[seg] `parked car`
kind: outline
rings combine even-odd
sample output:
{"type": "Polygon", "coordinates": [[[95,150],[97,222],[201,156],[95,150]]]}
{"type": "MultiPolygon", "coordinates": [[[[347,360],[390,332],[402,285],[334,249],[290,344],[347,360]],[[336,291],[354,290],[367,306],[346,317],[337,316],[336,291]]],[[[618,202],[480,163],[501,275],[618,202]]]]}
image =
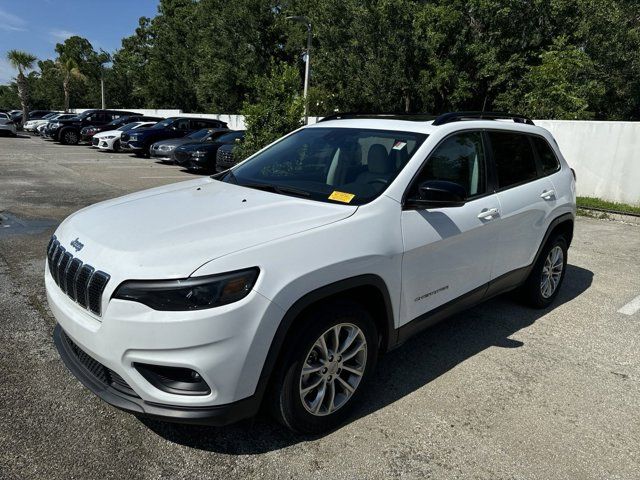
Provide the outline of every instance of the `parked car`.
{"type": "Polygon", "coordinates": [[[35,132],[37,127],[47,122],[55,117],[59,115],[59,112],[52,112],[39,119],[31,119],[27,121],[27,122],[23,124],[23,130],[31,132],[35,132]]]}
{"type": "Polygon", "coordinates": [[[506,114],[461,112],[426,120],[415,117],[334,116],[291,133],[222,174],[151,189],[80,210],[61,223],[48,245],[45,281],[48,301],[57,322],[53,339],[66,366],[96,395],[120,409],[177,422],[221,425],[254,415],[263,403],[286,426],[298,432],[322,432],[339,426],[362,398],[379,355],[446,317],[506,291],[517,289],[527,304],[540,309],[552,305],[564,280],[576,213],[575,178],[551,134],[525,117],[506,114]]]}
{"type": "Polygon", "coordinates": [[[73,118],[65,120],[59,120],[51,124],[49,128],[50,135],[54,140],[64,144],[78,144],[81,139],[81,133],[82,128],[92,125],[101,125],[106,124],[120,117],[135,115],[134,112],[114,110],[103,110],[94,109],[87,110],[73,118]]]}
{"type": "Polygon", "coordinates": [[[176,148],[174,155],[175,163],[182,166],[190,171],[197,172],[215,172],[216,164],[216,156],[219,148],[223,145],[234,145],[244,138],[244,131],[229,131],[217,135],[204,142],[186,144],[176,148]]]}
{"type": "Polygon", "coordinates": [[[164,140],[183,137],[191,133],[202,129],[219,128],[228,128],[226,123],[215,119],[211,119],[191,117],[170,117],[158,123],[153,127],[140,132],[124,133],[121,138],[121,145],[123,150],[132,152],[137,155],[146,156],[150,155],[150,148],[153,143],[164,140]]]}
{"type": "MultiPolygon", "coordinates": [[[[54,112],[50,110],[33,110],[28,113],[28,120],[35,120],[43,118],[44,116],[54,112]]],[[[20,109],[20,111],[15,111],[11,113],[11,117],[18,127],[18,129],[22,129],[24,121],[23,117],[23,113],[20,109]]]]}
{"type": "Polygon", "coordinates": [[[64,120],[72,118],[76,116],[75,114],[66,113],[59,113],[52,116],[52,117],[41,123],[35,128],[35,132],[41,136],[44,136],[44,131],[50,123],[52,123],[58,120],[64,120]]]}
{"type": "Polygon", "coordinates": [[[234,144],[223,145],[219,148],[216,154],[216,174],[229,169],[239,163],[242,159],[235,158],[234,152],[234,148],[238,143],[244,141],[244,136],[242,139],[236,140],[234,144]]]}
{"type": "Polygon", "coordinates": [[[167,163],[175,163],[175,155],[176,148],[182,145],[208,141],[213,137],[225,132],[229,132],[228,128],[206,128],[191,133],[183,137],[160,141],[152,144],[149,150],[151,158],[167,163]]]}
{"type": "Polygon", "coordinates": [[[17,135],[17,130],[16,125],[8,113],[0,112],[0,132],[4,134],[15,136],[17,135]]]}
{"type": "Polygon", "coordinates": [[[144,122],[140,121],[126,124],[117,129],[97,133],[92,138],[93,147],[94,146],[101,150],[119,152],[120,150],[120,138],[123,133],[136,130],[149,128],[158,122],[153,121],[149,122],[144,122]]]}
{"type": "MultiPolygon", "coordinates": [[[[151,122],[156,123],[163,120],[163,117],[146,116],[139,114],[135,115],[120,117],[104,125],[94,125],[83,128],[81,132],[82,141],[86,141],[91,142],[92,137],[97,133],[107,131],[118,129],[124,125],[135,122],[151,122]]],[[[91,143],[94,147],[95,144],[91,143]]]]}

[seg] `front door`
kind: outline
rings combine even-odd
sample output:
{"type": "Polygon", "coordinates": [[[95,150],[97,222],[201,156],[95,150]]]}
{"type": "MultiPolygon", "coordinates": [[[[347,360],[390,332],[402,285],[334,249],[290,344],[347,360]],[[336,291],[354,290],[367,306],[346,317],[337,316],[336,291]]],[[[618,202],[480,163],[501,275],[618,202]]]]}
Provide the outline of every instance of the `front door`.
{"type": "Polygon", "coordinates": [[[490,281],[496,246],[495,240],[499,229],[500,211],[497,197],[490,189],[487,180],[487,166],[483,136],[480,131],[463,131],[446,138],[427,159],[409,191],[409,197],[417,195],[418,185],[427,180],[445,180],[455,182],[466,188],[468,200],[463,206],[417,210],[403,210],[401,223],[404,245],[404,254],[402,264],[402,296],[400,322],[404,324],[442,305],[485,285],[490,281]]]}

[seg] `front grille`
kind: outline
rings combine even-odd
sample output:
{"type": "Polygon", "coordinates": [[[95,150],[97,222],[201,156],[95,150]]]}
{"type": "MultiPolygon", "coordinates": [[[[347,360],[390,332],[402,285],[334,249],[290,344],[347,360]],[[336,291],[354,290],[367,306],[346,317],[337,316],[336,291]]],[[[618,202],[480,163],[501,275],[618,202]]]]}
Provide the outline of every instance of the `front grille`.
{"type": "Polygon", "coordinates": [[[104,385],[110,386],[121,392],[131,396],[138,397],[135,392],[122,377],[93,358],[76,345],[70,337],[62,330],[61,334],[63,341],[67,343],[77,360],[92,377],[104,385]]]}
{"type": "Polygon", "coordinates": [[[127,133],[123,133],[121,136],[121,143],[127,142],[130,138],[130,135],[127,133]]]}
{"type": "Polygon", "coordinates": [[[219,149],[216,156],[216,163],[225,166],[233,166],[234,162],[233,159],[233,155],[232,151],[230,151],[223,149],[219,149]]]}
{"type": "Polygon", "coordinates": [[[110,278],[107,273],[95,270],[92,266],[84,264],[76,258],[62,246],[54,235],[47,246],[47,255],[49,270],[53,279],[63,292],[73,300],[96,315],[101,315],[102,295],[110,278]]]}
{"type": "Polygon", "coordinates": [[[99,143],[99,139],[94,137],[92,139],[92,144],[93,146],[97,146],[99,143]]]}
{"type": "Polygon", "coordinates": [[[181,151],[177,151],[175,152],[174,153],[174,157],[176,161],[176,162],[181,164],[188,161],[191,157],[191,156],[190,152],[181,151]]]}

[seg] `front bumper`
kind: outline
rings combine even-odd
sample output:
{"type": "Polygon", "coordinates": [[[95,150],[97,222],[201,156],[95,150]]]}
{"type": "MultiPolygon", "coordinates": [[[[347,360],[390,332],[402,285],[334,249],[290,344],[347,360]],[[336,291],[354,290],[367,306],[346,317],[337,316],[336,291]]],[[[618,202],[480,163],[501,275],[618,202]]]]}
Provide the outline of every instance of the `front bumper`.
{"type": "Polygon", "coordinates": [[[230,404],[213,406],[195,407],[157,404],[145,401],[136,395],[131,395],[124,391],[99,380],[92,372],[80,359],[73,349],[68,337],[59,324],[55,327],[53,336],[55,345],[65,365],[84,386],[104,401],[124,411],[178,423],[204,424],[218,426],[226,425],[254,415],[258,410],[260,405],[259,398],[254,396],[230,404]]]}
{"type": "Polygon", "coordinates": [[[129,140],[129,141],[121,143],[121,149],[124,151],[135,152],[139,152],[143,150],[144,150],[144,146],[141,142],[129,140]]]}
{"type": "Polygon", "coordinates": [[[15,125],[0,125],[0,131],[7,132],[8,132],[14,135],[17,133],[17,130],[15,125]]]}
{"type": "Polygon", "coordinates": [[[150,151],[150,157],[154,159],[154,160],[158,160],[167,163],[174,163],[174,159],[173,154],[174,149],[168,150],[163,150],[151,148],[150,151]]]}
{"type": "Polygon", "coordinates": [[[222,425],[256,413],[261,395],[256,396],[262,368],[271,339],[257,334],[262,321],[273,322],[282,312],[255,290],[239,302],[211,309],[186,312],[172,312],[156,311],[135,302],[113,299],[108,302],[102,317],[98,317],[85,310],[64,294],[53,280],[47,267],[45,274],[45,283],[49,305],[62,331],[76,346],[94,362],[116,375],[128,389],[117,388],[88,371],[70,352],[69,345],[65,346],[63,333],[58,331],[55,336],[56,345],[65,364],[83,384],[105,401],[123,410],[164,418],[169,421],[222,425]],[[166,392],[151,384],[136,368],[137,363],[192,369],[199,373],[210,388],[210,393],[203,395],[185,395],[166,392]]]}

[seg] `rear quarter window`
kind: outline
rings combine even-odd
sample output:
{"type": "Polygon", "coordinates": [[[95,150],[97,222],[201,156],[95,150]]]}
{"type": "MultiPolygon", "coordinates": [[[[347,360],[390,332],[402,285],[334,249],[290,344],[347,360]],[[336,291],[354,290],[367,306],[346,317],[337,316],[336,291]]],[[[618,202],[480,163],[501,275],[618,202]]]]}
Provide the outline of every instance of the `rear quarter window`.
{"type": "Polygon", "coordinates": [[[542,171],[543,175],[549,175],[556,172],[560,169],[560,164],[556,155],[549,143],[543,137],[532,137],[533,142],[541,163],[542,171]]]}

